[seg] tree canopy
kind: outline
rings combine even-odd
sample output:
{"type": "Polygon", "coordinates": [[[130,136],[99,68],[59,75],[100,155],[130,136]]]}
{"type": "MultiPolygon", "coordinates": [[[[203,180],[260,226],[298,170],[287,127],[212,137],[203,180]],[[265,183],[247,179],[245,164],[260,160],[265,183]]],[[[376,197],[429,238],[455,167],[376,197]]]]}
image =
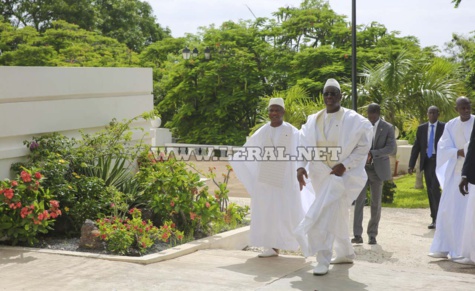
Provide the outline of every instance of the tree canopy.
{"type": "MultiPolygon", "coordinates": [[[[23,66],[153,67],[154,103],[165,124],[180,142],[241,145],[251,130],[267,119],[262,105],[269,96],[281,95],[290,100],[297,100],[292,114],[285,117],[299,123],[307,110],[316,110],[314,104],[319,102],[324,82],[329,78],[336,78],[342,85],[344,106],[351,107],[351,25],[346,16],[335,13],[327,2],[322,0],[305,0],[296,8],[283,7],[277,10],[272,17],[224,23],[200,28],[199,33],[177,38],[171,37],[169,29],[161,27],[147,1],[129,0],[5,0],[0,3],[0,65],[23,66]],[[182,59],[182,50],[186,47],[199,53],[187,60],[182,59]],[[204,57],[205,48],[211,55],[210,60],[204,57]]],[[[423,121],[428,106],[437,105],[441,110],[441,117],[446,120],[454,115],[453,99],[461,95],[472,97],[475,91],[475,34],[464,36],[454,34],[445,56],[438,56],[437,47],[421,48],[418,39],[411,36],[401,37],[398,32],[390,31],[380,22],[357,26],[358,105],[361,110],[369,103],[376,102],[382,104],[382,115],[405,133],[407,120],[423,121]]]]}

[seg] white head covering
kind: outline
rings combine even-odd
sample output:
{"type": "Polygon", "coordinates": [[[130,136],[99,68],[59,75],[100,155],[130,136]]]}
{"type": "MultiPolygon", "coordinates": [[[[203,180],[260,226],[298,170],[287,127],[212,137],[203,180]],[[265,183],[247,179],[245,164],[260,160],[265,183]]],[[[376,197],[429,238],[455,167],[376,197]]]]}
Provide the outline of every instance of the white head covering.
{"type": "Polygon", "coordinates": [[[330,87],[328,86],[339,88],[337,89],[341,91],[339,83],[335,79],[331,78],[327,80],[324,86],[324,91],[326,87],[330,87]]]}
{"type": "Polygon", "coordinates": [[[271,98],[269,102],[268,108],[272,105],[278,105],[285,109],[284,102],[283,98],[271,98]]]}

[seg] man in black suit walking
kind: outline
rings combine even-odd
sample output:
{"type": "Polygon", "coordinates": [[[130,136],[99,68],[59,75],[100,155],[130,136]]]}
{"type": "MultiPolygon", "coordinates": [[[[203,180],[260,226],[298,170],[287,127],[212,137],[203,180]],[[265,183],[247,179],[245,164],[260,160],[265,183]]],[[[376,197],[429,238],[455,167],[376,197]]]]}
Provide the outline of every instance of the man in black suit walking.
{"type": "Polygon", "coordinates": [[[420,170],[424,171],[424,175],[430,207],[432,222],[428,227],[430,229],[434,229],[436,226],[436,219],[441,193],[440,186],[436,174],[436,152],[438,142],[444,131],[445,123],[438,121],[439,109],[435,106],[429,106],[427,113],[429,122],[423,124],[418,127],[415,140],[410,157],[408,173],[412,175],[418,156],[420,157],[420,170]]]}
{"type": "MultiPolygon", "coordinates": [[[[468,184],[475,184],[475,130],[472,131],[469,143],[468,148],[465,155],[465,159],[462,170],[462,179],[459,185],[459,189],[462,194],[465,195],[469,193],[468,188],[468,184]]],[[[475,128],[475,122],[474,124],[474,130],[475,128]]]]}

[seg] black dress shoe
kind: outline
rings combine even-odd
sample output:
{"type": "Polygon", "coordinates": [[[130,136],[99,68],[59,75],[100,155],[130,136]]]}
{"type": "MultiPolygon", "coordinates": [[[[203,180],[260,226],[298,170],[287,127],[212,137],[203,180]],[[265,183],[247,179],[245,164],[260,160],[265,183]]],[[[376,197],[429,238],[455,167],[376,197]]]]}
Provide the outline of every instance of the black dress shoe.
{"type": "Polygon", "coordinates": [[[377,244],[376,238],[375,237],[371,237],[370,235],[369,239],[368,244],[373,245],[377,244]]]}
{"type": "Polygon", "coordinates": [[[355,236],[352,240],[351,238],[351,243],[359,244],[363,243],[363,240],[361,236],[355,236]]]}
{"type": "Polygon", "coordinates": [[[435,229],[436,227],[436,223],[435,222],[431,223],[428,227],[428,229],[435,229]]]}

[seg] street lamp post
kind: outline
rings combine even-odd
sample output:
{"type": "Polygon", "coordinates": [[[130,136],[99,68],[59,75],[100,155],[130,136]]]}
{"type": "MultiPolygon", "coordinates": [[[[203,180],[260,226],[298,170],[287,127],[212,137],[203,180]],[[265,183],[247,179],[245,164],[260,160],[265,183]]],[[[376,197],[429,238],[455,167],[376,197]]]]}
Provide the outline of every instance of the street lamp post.
{"type": "Polygon", "coordinates": [[[183,59],[187,60],[190,59],[191,55],[191,51],[187,48],[189,47],[185,47],[185,50],[184,48],[182,52],[183,58],[183,59]]]}
{"type": "MultiPolygon", "coordinates": [[[[182,52],[183,58],[183,59],[188,60],[192,57],[195,58],[197,58],[199,53],[199,50],[195,47],[192,51],[187,47],[185,47],[182,52]]],[[[208,46],[206,48],[204,51],[204,56],[205,60],[210,60],[211,58],[211,51],[208,46]]]]}
{"type": "Polygon", "coordinates": [[[353,110],[357,111],[357,88],[356,84],[357,80],[357,66],[356,68],[357,63],[356,36],[356,0],[352,0],[352,104],[353,110]]]}

